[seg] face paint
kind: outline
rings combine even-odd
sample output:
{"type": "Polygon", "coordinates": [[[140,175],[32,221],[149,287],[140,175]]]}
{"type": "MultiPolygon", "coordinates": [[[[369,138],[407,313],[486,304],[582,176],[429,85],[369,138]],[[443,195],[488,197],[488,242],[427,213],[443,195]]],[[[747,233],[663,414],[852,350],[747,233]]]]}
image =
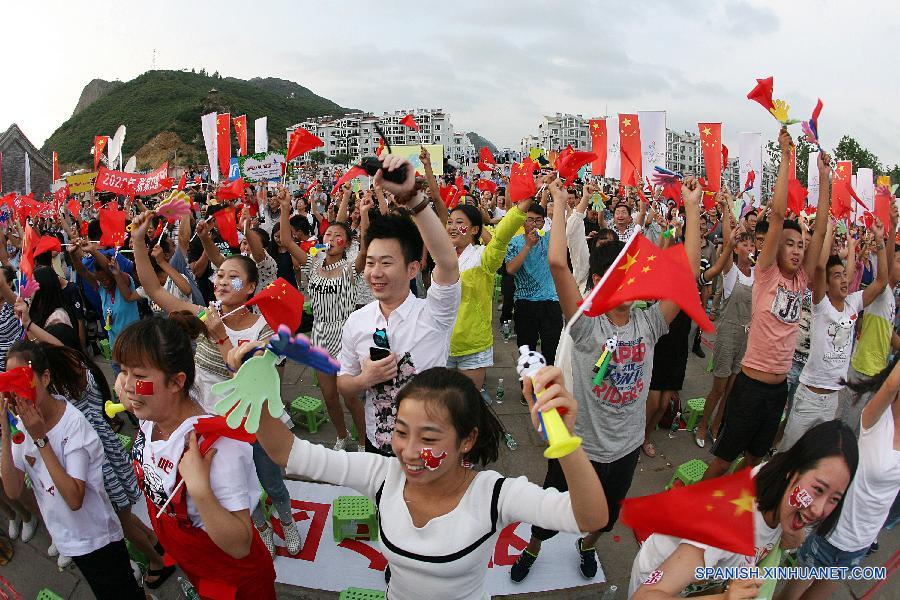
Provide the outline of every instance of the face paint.
{"type": "Polygon", "coordinates": [[[334,246],[338,248],[344,247],[346,243],[344,239],[342,238],[338,238],[334,240],[334,246]]]}
{"type": "Polygon", "coordinates": [[[244,286],[243,280],[237,277],[233,277],[230,282],[232,290],[236,292],[241,290],[244,286]]]}
{"type": "Polygon", "coordinates": [[[135,382],[135,394],[143,396],[148,396],[153,395],[154,391],[154,387],[152,381],[139,380],[135,382]]]}
{"type": "Polygon", "coordinates": [[[419,454],[420,458],[425,462],[425,466],[432,472],[440,467],[447,455],[446,452],[442,452],[438,455],[435,455],[432,448],[422,448],[419,454]]]}
{"type": "Polygon", "coordinates": [[[465,235],[468,231],[469,227],[464,225],[460,225],[462,226],[457,227],[458,234],[461,235],[465,235]]]}
{"type": "Polygon", "coordinates": [[[665,573],[661,570],[657,569],[648,575],[646,579],[641,583],[644,585],[653,585],[659,582],[663,577],[665,573]]]}
{"type": "Polygon", "coordinates": [[[813,499],[807,490],[796,486],[793,490],[789,498],[789,506],[796,508],[806,508],[813,503],[813,499]]]}

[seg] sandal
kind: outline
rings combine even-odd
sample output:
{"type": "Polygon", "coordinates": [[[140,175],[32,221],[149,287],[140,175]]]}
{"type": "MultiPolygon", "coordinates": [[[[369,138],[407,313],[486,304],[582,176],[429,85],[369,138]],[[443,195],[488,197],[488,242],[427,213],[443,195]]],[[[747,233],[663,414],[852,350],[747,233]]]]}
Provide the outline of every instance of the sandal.
{"type": "Polygon", "coordinates": [[[150,589],[158,589],[175,571],[175,565],[169,565],[171,566],[166,566],[161,569],[148,569],[144,577],[144,586],[150,589]],[[148,582],[147,577],[155,577],[156,579],[148,582]]]}
{"type": "Polygon", "coordinates": [[[703,436],[699,434],[699,427],[694,432],[694,437],[696,445],[701,448],[705,448],[706,436],[708,433],[708,428],[703,436]]]}
{"type": "Polygon", "coordinates": [[[650,441],[646,441],[642,446],[643,452],[650,458],[655,458],[657,454],[654,444],[650,441]]]}

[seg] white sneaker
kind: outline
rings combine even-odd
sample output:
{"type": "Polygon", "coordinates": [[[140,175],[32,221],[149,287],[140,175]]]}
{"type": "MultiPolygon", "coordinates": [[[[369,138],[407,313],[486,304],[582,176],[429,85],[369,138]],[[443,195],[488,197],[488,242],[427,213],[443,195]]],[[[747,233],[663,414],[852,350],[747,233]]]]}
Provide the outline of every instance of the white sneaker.
{"type": "Polygon", "coordinates": [[[59,569],[64,569],[69,566],[72,562],[72,558],[60,554],[57,560],[57,564],[59,569]]]}
{"type": "Polygon", "coordinates": [[[332,449],[336,451],[341,451],[345,450],[345,446],[350,438],[348,436],[343,438],[338,437],[332,449]]]}
{"type": "Polygon", "coordinates": [[[56,543],[51,543],[51,544],[48,548],[47,552],[49,557],[57,557],[59,554],[59,552],[55,544],[56,543]]]}
{"type": "Polygon", "coordinates": [[[271,556],[274,557],[275,555],[275,548],[273,540],[273,530],[271,526],[267,523],[264,530],[257,530],[261,537],[271,556]]]}
{"type": "Polygon", "coordinates": [[[26,543],[30,541],[34,537],[38,527],[38,519],[36,515],[32,515],[31,520],[22,524],[21,537],[22,542],[26,543]]]}
{"type": "Polygon", "coordinates": [[[16,515],[11,519],[9,521],[8,532],[8,536],[10,540],[16,540],[21,532],[22,526],[22,520],[16,515]]]}
{"type": "Polygon", "coordinates": [[[293,556],[299,554],[301,545],[301,540],[299,532],[294,522],[293,521],[287,524],[282,522],[283,531],[283,535],[286,545],[288,553],[293,556]]]}

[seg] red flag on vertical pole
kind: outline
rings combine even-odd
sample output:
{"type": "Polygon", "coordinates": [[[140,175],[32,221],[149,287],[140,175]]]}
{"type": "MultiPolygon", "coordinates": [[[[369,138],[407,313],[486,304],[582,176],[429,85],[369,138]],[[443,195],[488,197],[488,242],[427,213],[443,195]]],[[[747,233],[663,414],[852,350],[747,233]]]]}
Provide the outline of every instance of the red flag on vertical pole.
{"type": "Polygon", "coordinates": [[[246,115],[241,115],[234,118],[233,121],[234,129],[238,140],[239,148],[239,156],[247,156],[247,126],[246,115]]]}
{"type": "Polygon", "coordinates": [[[230,113],[217,114],[217,148],[220,173],[222,176],[227,177],[230,169],[231,149],[230,122],[230,113]]]}
{"type": "Polygon", "coordinates": [[[619,114],[620,151],[623,157],[627,156],[628,160],[621,160],[620,175],[620,180],[624,182],[633,181],[624,185],[636,186],[642,179],[641,143],[639,123],[637,114],[619,114]]]}
{"type": "Polygon", "coordinates": [[[840,219],[848,215],[851,210],[850,196],[849,192],[852,170],[852,161],[839,161],[836,166],[833,172],[831,195],[832,200],[831,207],[831,212],[836,218],[840,219]]]}
{"type": "Polygon", "coordinates": [[[796,179],[796,148],[793,144],[790,149],[789,166],[789,179],[796,179]]]}
{"type": "Polygon", "coordinates": [[[232,247],[236,247],[240,245],[238,237],[237,224],[235,210],[229,207],[218,211],[213,214],[215,220],[220,234],[223,240],[227,242],[232,247]]]}
{"type": "Polygon", "coordinates": [[[108,136],[95,136],[94,141],[94,170],[96,171],[100,162],[102,154],[108,144],[109,138],[108,136]]]}
{"type": "Polygon", "coordinates": [[[721,184],[722,162],[722,158],[721,123],[698,123],[700,134],[703,157],[706,170],[707,190],[714,192],[718,192],[721,184]]]}
{"type": "Polygon", "coordinates": [[[605,119],[593,119],[589,121],[592,146],[592,151],[598,158],[591,163],[591,174],[597,176],[603,176],[606,168],[607,152],[607,125],[605,119]]]}
{"type": "Polygon", "coordinates": [[[54,182],[59,179],[60,175],[59,163],[58,154],[56,151],[52,151],[52,179],[54,182]]]}

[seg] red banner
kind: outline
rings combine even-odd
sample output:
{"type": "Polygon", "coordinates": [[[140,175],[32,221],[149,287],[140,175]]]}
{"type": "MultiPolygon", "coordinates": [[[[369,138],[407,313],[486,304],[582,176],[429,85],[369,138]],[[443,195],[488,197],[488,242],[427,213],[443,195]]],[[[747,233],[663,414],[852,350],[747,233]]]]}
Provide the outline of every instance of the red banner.
{"type": "Polygon", "coordinates": [[[104,167],[100,168],[94,184],[95,191],[102,192],[110,192],[119,195],[131,195],[133,189],[134,196],[149,196],[169,189],[171,182],[167,181],[168,163],[166,162],[157,169],[148,174],[139,174],[110,170],[104,167]]]}
{"type": "Polygon", "coordinates": [[[717,192],[720,190],[722,170],[723,166],[722,161],[723,156],[722,151],[721,128],[721,123],[715,123],[703,122],[698,124],[700,134],[703,159],[706,169],[706,177],[708,184],[707,189],[711,192],[717,192]]]}

